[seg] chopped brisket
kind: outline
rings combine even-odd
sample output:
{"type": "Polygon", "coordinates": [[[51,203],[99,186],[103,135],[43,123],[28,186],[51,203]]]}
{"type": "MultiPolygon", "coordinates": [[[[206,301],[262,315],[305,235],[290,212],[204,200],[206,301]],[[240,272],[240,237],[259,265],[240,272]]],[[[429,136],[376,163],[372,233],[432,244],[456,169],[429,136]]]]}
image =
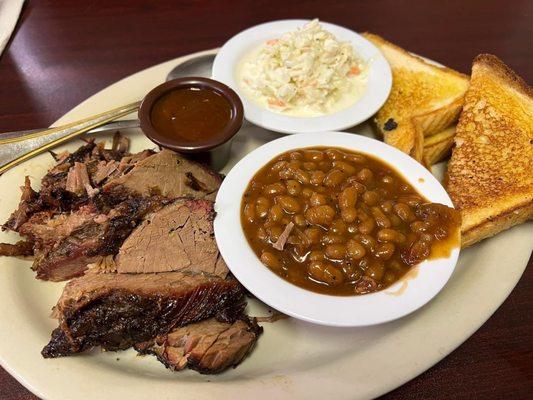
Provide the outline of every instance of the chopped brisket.
{"type": "Polygon", "coordinates": [[[112,148],[113,151],[116,151],[124,154],[128,152],[130,144],[130,140],[126,137],[122,135],[121,135],[119,131],[116,131],[113,137],[112,148]]]}
{"type": "Polygon", "coordinates": [[[52,213],[58,213],[76,210],[90,201],[90,197],[95,195],[95,191],[98,187],[92,177],[96,172],[101,161],[108,162],[114,160],[119,161],[125,156],[122,152],[104,149],[103,144],[96,144],[91,141],[72,153],[61,157],[59,162],[42,178],[40,192],[35,192],[31,187],[29,178],[26,179],[18,209],[14,211],[8,220],[3,226],[3,230],[7,229],[15,231],[35,213],[45,211],[52,213]]]}
{"type": "Polygon", "coordinates": [[[29,177],[26,175],[24,186],[21,187],[22,194],[21,195],[21,200],[17,209],[13,212],[8,220],[3,227],[3,230],[8,229],[12,230],[17,231],[20,226],[25,222],[34,211],[36,207],[37,200],[39,196],[37,192],[32,189],[29,177]]]}
{"type": "Polygon", "coordinates": [[[52,244],[69,235],[76,229],[93,220],[99,215],[93,207],[83,207],[75,212],[68,212],[60,214],[55,214],[45,211],[33,214],[29,220],[20,226],[19,231],[20,235],[27,237],[40,246],[52,244]]]}
{"type": "Polygon", "coordinates": [[[94,172],[93,179],[95,184],[99,185],[105,180],[116,175],[118,172],[119,161],[111,160],[109,161],[101,161],[97,164],[95,174],[94,172]]]}
{"type": "Polygon", "coordinates": [[[105,149],[102,143],[96,144],[91,140],[73,153],[59,157],[60,161],[41,179],[41,190],[37,193],[31,188],[29,177],[26,180],[19,206],[2,228],[15,231],[35,213],[46,211],[57,214],[75,210],[92,202],[97,203],[109,197],[123,196],[128,193],[140,194],[146,196],[157,194],[171,198],[186,196],[197,198],[214,198],[221,181],[221,176],[205,167],[168,150],[164,150],[158,153],[148,150],[132,155],[125,153],[125,140],[118,138],[114,149],[105,149]],[[107,194],[98,193],[102,187],[106,188],[107,194]]]}
{"type": "Polygon", "coordinates": [[[92,188],[86,165],[82,163],[75,162],[73,167],[71,167],[67,175],[65,189],[70,192],[74,193],[79,196],[85,194],[92,198],[100,190],[92,188]]]}
{"type": "Polygon", "coordinates": [[[48,151],[57,163],[61,163],[62,162],[68,157],[70,153],[68,151],[64,151],[60,153],[55,153],[54,151],[50,150],[48,150],[48,151]]]}
{"type": "Polygon", "coordinates": [[[54,310],[54,315],[59,321],[59,327],[53,331],[50,343],[42,350],[42,355],[47,358],[71,355],[99,345],[106,350],[120,350],[168,333],[171,329],[212,317],[225,308],[234,307],[242,310],[244,302],[244,293],[239,283],[232,279],[228,280],[206,274],[169,272],[154,274],[105,274],[89,273],[68,283],[54,310]]]}
{"type": "Polygon", "coordinates": [[[214,374],[219,373],[228,368],[237,366],[253,348],[262,330],[255,321],[245,316],[233,323],[219,322],[216,317],[182,327],[175,328],[166,335],[161,335],[151,340],[134,346],[137,351],[142,354],[153,354],[168,368],[174,371],[180,371],[187,367],[198,371],[203,374],[214,374]]]}
{"type": "Polygon", "coordinates": [[[123,157],[120,161],[118,167],[118,171],[122,174],[129,172],[137,163],[156,153],[151,150],[147,149],[138,153],[128,156],[123,157]]]}
{"type": "Polygon", "coordinates": [[[15,244],[4,243],[0,243],[0,256],[10,256],[14,257],[25,256],[33,256],[33,248],[34,244],[32,242],[28,241],[21,240],[15,244]]]}
{"type": "Polygon", "coordinates": [[[215,215],[213,202],[206,200],[196,200],[180,199],[148,215],[140,225],[133,231],[120,248],[116,261],[118,273],[145,273],[187,270],[215,274],[225,277],[228,271],[219,251],[214,238],[213,221],[215,215]]]}

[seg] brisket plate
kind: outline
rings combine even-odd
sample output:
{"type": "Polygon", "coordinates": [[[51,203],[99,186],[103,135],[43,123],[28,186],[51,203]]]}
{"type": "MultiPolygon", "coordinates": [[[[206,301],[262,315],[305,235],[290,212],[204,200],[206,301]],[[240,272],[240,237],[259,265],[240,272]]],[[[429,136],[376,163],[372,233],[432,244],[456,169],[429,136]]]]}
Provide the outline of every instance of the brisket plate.
{"type": "Polygon", "coordinates": [[[234,279],[225,279],[205,274],[174,272],[153,274],[105,274],[89,273],[68,283],[54,310],[54,315],[59,321],[59,327],[53,331],[50,343],[43,348],[42,355],[46,358],[65,356],[84,351],[99,345],[106,350],[121,350],[167,333],[172,329],[215,316],[227,308],[237,309],[236,315],[241,313],[245,306],[244,292],[240,284],[234,279]]]}
{"type": "Polygon", "coordinates": [[[227,266],[221,256],[214,238],[213,221],[215,215],[213,202],[206,200],[196,200],[180,199],[148,215],[123,243],[116,258],[117,272],[122,273],[147,273],[186,270],[200,272],[205,272],[225,277],[228,272],[227,266]]]}
{"type": "Polygon", "coordinates": [[[17,232],[27,240],[14,244],[0,244],[0,255],[15,256],[34,256],[33,266],[39,279],[58,281],[75,278],[68,282],[54,310],[59,326],[52,333],[50,342],[42,350],[43,357],[50,358],[72,355],[99,346],[105,350],[121,350],[134,346],[141,354],[153,354],[170,369],[178,371],[187,367],[206,374],[218,373],[241,362],[254,346],[263,329],[243,313],[246,306],[244,289],[234,278],[226,278],[228,271],[215,242],[213,230],[214,208],[213,200],[221,183],[221,176],[205,167],[169,150],[156,153],[148,149],[136,154],[128,154],[128,140],[116,134],[111,150],[91,141],[72,153],[52,154],[58,163],[42,178],[40,191],[34,191],[26,177],[19,206],[2,228],[17,232]]]}
{"type": "MultiPolygon", "coordinates": [[[[35,258],[33,266],[39,279],[57,281],[79,276],[86,270],[88,264],[97,262],[106,256],[116,254],[124,241],[147,213],[154,211],[179,197],[188,196],[195,198],[214,198],[221,181],[221,176],[198,164],[168,150],[157,153],[148,150],[132,155],[126,153],[127,142],[117,135],[112,149],[104,149],[103,144],[88,143],[71,154],[55,155],[58,162],[42,179],[40,192],[33,191],[27,177],[19,206],[2,228],[16,231],[34,245],[33,251],[35,258]]],[[[150,271],[185,269],[186,264],[200,259],[198,270],[225,275],[226,267],[210,235],[194,231],[204,238],[206,243],[196,247],[191,243],[185,247],[191,248],[179,258],[177,266],[161,269],[157,263],[149,267],[150,271]],[[205,260],[197,255],[203,250],[207,251],[208,256],[205,260]]],[[[0,246],[0,255],[16,255],[22,247],[0,246]]],[[[31,254],[25,245],[24,254],[31,254]]],[[[191,223],[197,220],[192,218],[191,223]]]]}
{"type": "Polygon", "coordinates": [[[180,371],[187,367],[198,371],[203,374],[217,374],[230,367],[238,365],[253,348],[262,330],[255,321],[245,316],[232,323],[221,322],[214,318],[209,319],[182,327],[175,328],[167,334],[159,336],[152,340],[134,345],[135,349],[141,354],[153,354],[168,368],[174,371],[180,371]]]}

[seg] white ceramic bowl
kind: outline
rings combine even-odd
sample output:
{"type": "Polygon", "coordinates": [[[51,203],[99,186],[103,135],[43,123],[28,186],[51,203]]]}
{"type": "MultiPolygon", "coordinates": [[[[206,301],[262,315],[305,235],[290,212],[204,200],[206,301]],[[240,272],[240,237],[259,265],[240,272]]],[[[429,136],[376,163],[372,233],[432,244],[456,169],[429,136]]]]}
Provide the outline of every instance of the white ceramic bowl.
{"type": "Polygon", "coordinates": [[[392,81],[390,66],[379,50],[370,42],[360,35],[348,29],[330,23],[320,22],[324,28],[336,36],[339,40],[351,42],[356,51],[369,66],[368,81],[363,95],[354,105],[335,113],[323,116],[313,117],[298,117],[285,115],[271,111],[250,100],[238,84],[236,75],[239,64],[245,55],[270,39],[278,37],[287,32],[293,31],[309,22],[308,20],[283,20],[263,24],[250,28],[238,34],[225,43],[216,56],[213,66],[213,78],[222,82],[234,89],[239,95],[243,103],[246,119],[257,125],[270,130],[283,133],[301,133],[338,130],[343,130],[360,123],[372,116],[385,102],[390,92],[392,81]]]}
{"type": "Polygon", "coordinates": [[[430,172],[404,153],[382,142],[359,135],[339,132],[321,132],[283,137],[268,143],[251,152],[235,165],[224,180],[216,198],[215,209],[217,213],[214,223],[216,241],[223,257],[235,277],[255,296],[270,306],[293,317],[319,324],[335,326],[364,326],[382,323],[405,316],[426,304],[444,287],[454,270],[459,253],[459,248],[454,249],[449,257],[426,261],[415,267],[392,286],[382,291],[360,296],[335,296],[320,294],[300,288],[284,280],[262,264],[249,245],[243,233],[240,218],[240,209],[242,197],[249,182],[257,171],[276,156],[288,150],[314,146],[341,147],[375,156],[393,166],[420,193],[431,201],[452,206],[452,202],[444,189],[430,172]]]}

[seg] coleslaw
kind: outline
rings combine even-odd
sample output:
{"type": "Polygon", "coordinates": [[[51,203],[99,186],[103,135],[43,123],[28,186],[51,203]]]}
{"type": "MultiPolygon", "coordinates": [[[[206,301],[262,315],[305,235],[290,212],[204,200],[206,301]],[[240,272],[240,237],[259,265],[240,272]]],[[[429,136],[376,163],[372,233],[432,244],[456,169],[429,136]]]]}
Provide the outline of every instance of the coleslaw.
{"type": "Polygon", "coordinates": [[[296,31],[284,34],[278,39],[271,40],[245,57],[241,65],[239,83],[247,95],[273,111],[300,116],[314,116],[328,114],[349,107],[361,96],[365,85],[367,67],[361,58],[357,56],[351,43],[337,40],[335,36],[323,29],[316,18],[296,31]]]}

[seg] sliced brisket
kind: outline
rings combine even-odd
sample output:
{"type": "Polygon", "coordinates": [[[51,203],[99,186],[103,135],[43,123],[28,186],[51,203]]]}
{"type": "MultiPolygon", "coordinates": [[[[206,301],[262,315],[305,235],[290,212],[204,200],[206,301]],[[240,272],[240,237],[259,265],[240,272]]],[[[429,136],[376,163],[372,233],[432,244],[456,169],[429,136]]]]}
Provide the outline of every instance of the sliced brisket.
{"type": "Polygon", "coordinates": [[[89,263],[94,263],[104,256],[116,254],[124,241],[145,215],[168,204],[169,200],[158,196],[150,197],[131,197],[121,203],[105,215],[95,214],[88,217],[84,222],[77,226],[66,236],[58,237],[58,240],[51,243],[39,242],[35,249],[35,257],[33,269],[37,271],[37,278],[45,280],[60,281],[81,275],[86,270],[89,263]]]}
{"type": "Polygon", "coordinates": [[[253,348],[262,330],[255,321],[244,316],[232,323],[221,322],[214,318],[174,329],[166,335],[161,335],[154,339],[134,346],[137,351],[142,354],[153,354],[168,368],[174,371],[180,371],[187,367],[198,371],[203,374],[214,374],[219,373],[228,368],[237,366],[253,348]]]}
{"type": "Polygon", "coordinates": [[[221,256],[214,238],[213,221],[215,215],[213,202],[206,200],[194,200],[180,199],[147,216],[144,220],[131,234],[124,242],[116,259],[118,273],[147,273],[185,270],[215,274],[224,277],[228,274],[228,269],[221,256]]]}
{"type": "Polygon", "coordinates": [[[220,175],[203,166],[169,150],[165,149],[136,163],[131,171],[108,182],[104,187],[104,191],[112,191],[119,186],[142,195],[149,195],[155,193],[171,198],[176,198],[186,196],[197,198],[214,199],[222,180],[220,175]]]}
{"type": "MultiPolygon", "coordinates": [[[[19,206],[2,228],[14,230],[34,243],[35,267],[39,279],[59,281],[80,275],[86,268],[87,264],[97,262],[102,257],[116,253],[126,238],[144,215],[165,205],[165,201],[185,196],[197,198],[214,198],[221,181],[220,175],[167,149],[158,153],[148,150],[132,155],[126,153],[127,141],[116,135],[112,149],[105,149],[103,144],[89,142],[71,154],[54,155],[59,161],[42,179],[40,192],[33,191],[27,177],[19,206]],[[130,210],[132,197],[134,202],[153,204],[149,207],[130,210]]],[[[186,252],[174,268],[167,267],[161,270],[179,270],[197,260],[196,256],[201,249],[207,251],[208,257],[192,269],[225,275],[226,267],[209,235],[195,230],[194,234],[206,237],[206,243],[186,252]]],[[[160,267],[154,263],[150,270],[159,271],[160,267]]],[[[192,232],[188,226],[197,220],[193,218],[184,231],[192,232]]],[[[6,255],[8,246],[4,246],[6,255]]]]}
{"type": "Polygon", "coordinates": [[[204,274],[171,272],[155,274],[102,274],[90,273],[68,282],[54,310],[54,315],[59,321],[59,327],[53,331],[51,341],[42,351],[42,355],[47,358],[71,355],[100,345],[104,350],[120,350],[167,333],[172,329],[212,317],[225,308],[236,308],[242,311],[245,305],[243,289],[236,280],[229,280],[204,274]]]}

